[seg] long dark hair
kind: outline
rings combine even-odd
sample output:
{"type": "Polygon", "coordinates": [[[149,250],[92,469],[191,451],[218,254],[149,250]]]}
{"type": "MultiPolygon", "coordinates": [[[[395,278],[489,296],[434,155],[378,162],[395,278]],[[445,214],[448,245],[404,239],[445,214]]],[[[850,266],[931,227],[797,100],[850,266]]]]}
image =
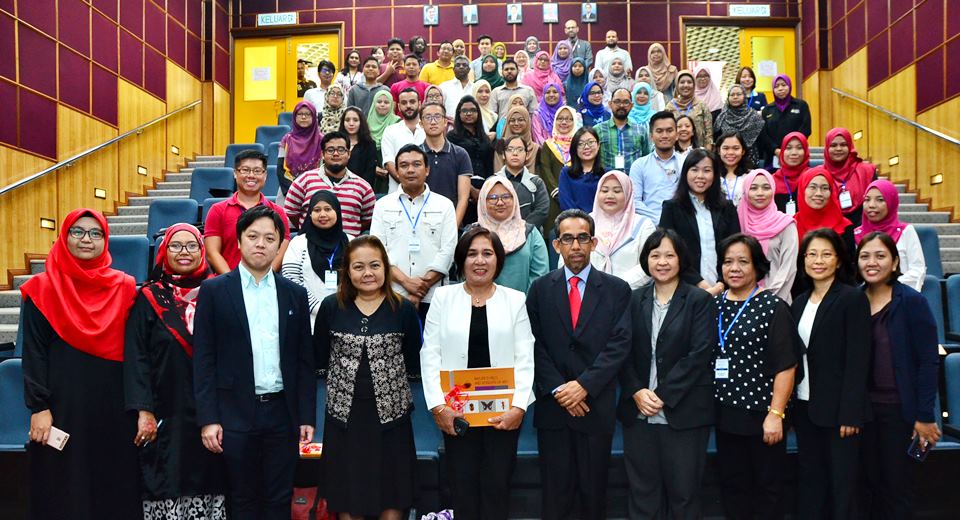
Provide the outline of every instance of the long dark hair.
{"type": "Polygon", "coordinates": [[[356,54],[361,63],[358,66],[358,72],[362,72],[364,62],[362,54],[357,49],[353,49],[346,54],[343,65],[339,73],[348,76],[350,72],[349,58],[351,54],[356,54]]]}
{"type": "Polygon", "coordinates": [[[357,133],[358,139],[358,143],[374,143],[366,118],[360,109],[354,106],[350,106],[345,109],[341,117],[340,123],[338,131],[349,136],[349,134],[345,128],[344,121],[347,114],[352,112],[357,114],[360,122],[357,133]]]}
{"type": "Polygon", "coordinates": [[[480,106],[477,100],[471,95],[465,95],[460,100],[456,108],[453,124],[453,129],[448,133],[464,138],[475,138],[482,144],[490,142],[489,138],[483,124],[482,114],[480,112],[480,106]],[[477,121],[475,124],[475,130],[472,135],[468,132],[461,119],[461,112],[462,108],[465,103],[473,103],[477,110],[477,121]]]}
{"type": "Polygon", "coordinates": [[[719,178],[722,164],[715,153],[704,148],[695,148],[690,150],[683,164],[677,188],[673,198],[674,202],[690,214],[696,212],[690,197],[693,193],[690,188],[687,176],[690,169],[704,159],[711,159],[714,171],[714,180],[705,193],[704,204],[711,211],[720,211],[728,203],[721,193],[719,178]]]}
{"type": "MultiPolygon", "coordinates": [[[[699,142],[696,125],[691,117],[687,115],[680,115],[676,120],[679,127],[679,122],[683,119],[689,120],[692,128],[691,145],[691,149],[695,149],[700,147],[699,142]]],[[[675,145],[675,149],[678,151],[682,151],[680,147],[679,137],[675,145]]]]}
{"type": "MultiPolygon", "coordinates": [[[[733,138],[737,139],[743,150],[743,155],[737,164],[735,170],[736,177],[742,176],[749,172],[754,166],[750,157],[750,152],[743,138],[738,132],[732,131],[722,133],[715,142],[715,148],[718,152],[723,142],[728,139],[733,138]]],[[[726,166],[721,159],[720,163],[722,167],[722,174],[726,176],[726,166]]]]}
{"type": "Polygon", "coordinates": [[[351,256],[353,252],[362,247],[368,247],[378,251],[384,268],[384,283],[381,290],[392,309],[396,310],[401,304],[401,298],[392,288],[393,279],[391,273],[391,267],[387,251],[377,236],[369,235],[362,235],[350,241],[344,252],[339,274],[339,284],[336,294],[339,307],[344,308],[349,303],[353,302],[358,297],[358,291],[350,279],[349,275],[351,256]]]}
{"type": "Polygon", "coordinates": [[[595,159],[593,171],[596,171],[600,165],[600,140],[597,132],[593,127],[585,126],[576,131],[572,139],[570,147],[570,154],[571,164],[567,172],[570,177],[576,179],[580,177],[584,174],[583,165],[577,152],[583,135],[588,134],[592,135],[597,142],[597,154],[595,159]]]}

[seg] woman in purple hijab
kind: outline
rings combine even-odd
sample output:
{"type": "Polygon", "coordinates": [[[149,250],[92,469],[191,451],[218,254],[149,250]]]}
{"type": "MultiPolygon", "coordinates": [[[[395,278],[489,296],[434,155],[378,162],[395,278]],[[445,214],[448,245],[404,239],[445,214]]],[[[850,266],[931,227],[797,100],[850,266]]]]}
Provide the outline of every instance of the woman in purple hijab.
{"type": "Polygon", "coordinates": [[[775,77],[773,83],[773,102],[764,107],[761,113],[764,123],[764,127],[757,141],[757,146],[766,169],[771,172],[780,166],[774,162],[779,157],[780,145],[784,137],[791,132],[800,132],[808,138],[811,133],[811,117],[808,103],[792,95],[793,88],[791,79],[787,75],[781,74],[775,77]]]}
{"type": "Polygon", "coordinates": [[[316,169],[322,158],[321,142],[322,134],[319,130],[316,111],[312,104],[302,101],[297,104],[293,113],[293,128],[281,139],[278,160],[277,170],[282,192],[285,195],[293,180],[305,171],[316,169]]]}

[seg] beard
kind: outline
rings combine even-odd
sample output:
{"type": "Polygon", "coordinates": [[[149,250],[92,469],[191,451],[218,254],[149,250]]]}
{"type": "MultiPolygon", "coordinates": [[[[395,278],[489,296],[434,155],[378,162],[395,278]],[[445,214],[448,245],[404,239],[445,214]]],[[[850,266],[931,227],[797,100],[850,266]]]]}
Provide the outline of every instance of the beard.
{"type": "Polygon", "coordinates": [[[326,163],[324,166],[327,172],[335,174],[339,174],[346,169],[346,164],[326,163]]]}
{"type": "Polygon", "coordinates": [[[613,114],[617,119],[622,120],[626,119],[628,117],[629,111],[630,110],[622,108],[618,108],[614,110],[613,114]]]}
{"type": "Polygon", "coordinates": [[[405,111],[401,113],[404,119],[405,120],[410,121],[416,119],[418,115],[418,111],[405,111]]]}
{"type": "Polygon", "coordinates": [[[612,43],[607,43],[606,46],[611,49],[616,48],[618,44],[618,42],[614,42],[612,43]]]}

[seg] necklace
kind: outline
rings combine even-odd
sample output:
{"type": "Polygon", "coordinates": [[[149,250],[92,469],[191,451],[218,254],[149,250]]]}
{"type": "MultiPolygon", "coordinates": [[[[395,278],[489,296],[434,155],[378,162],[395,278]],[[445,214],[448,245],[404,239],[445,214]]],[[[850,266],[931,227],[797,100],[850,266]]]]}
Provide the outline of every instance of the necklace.
{"type": "MultiPolygon", "coordinates": [[[[471,289],[464,283],[464,289],[472,298],[472,302],[474,306],[481,306],[481,297],[478,295],[474,295],[471,289]]],[[[487,295],[483,297],[483,301],[486,301],[492,294],[493,290],[495,290],[495,286],[491,284],[491,290],[489,290],[487,295]]]]}

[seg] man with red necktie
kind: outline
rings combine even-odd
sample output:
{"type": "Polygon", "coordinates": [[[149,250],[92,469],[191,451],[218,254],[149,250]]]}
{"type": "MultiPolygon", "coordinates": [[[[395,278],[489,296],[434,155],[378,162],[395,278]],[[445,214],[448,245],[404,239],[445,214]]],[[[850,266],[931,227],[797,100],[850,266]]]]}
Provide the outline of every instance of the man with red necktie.
{"type": "Polygon", "coordinates": [[[552,245],[563,258],[564,266],[534,281],[527,296],[527,309],[535,340],[535,388],[537,400],[534,413],[534,424],[538,431],[542,493],[543,498],[541,517],[550,520],[578,517],[587,520],[606,518],[605,508],[608,466],[615,419],[617,374],[630,349],[631,340],[629,284],[590,266],[590,254],[597,243],[594,220],[586,213],[576,208],[562,212],[556,219],[557,238],[552,245]]]}

